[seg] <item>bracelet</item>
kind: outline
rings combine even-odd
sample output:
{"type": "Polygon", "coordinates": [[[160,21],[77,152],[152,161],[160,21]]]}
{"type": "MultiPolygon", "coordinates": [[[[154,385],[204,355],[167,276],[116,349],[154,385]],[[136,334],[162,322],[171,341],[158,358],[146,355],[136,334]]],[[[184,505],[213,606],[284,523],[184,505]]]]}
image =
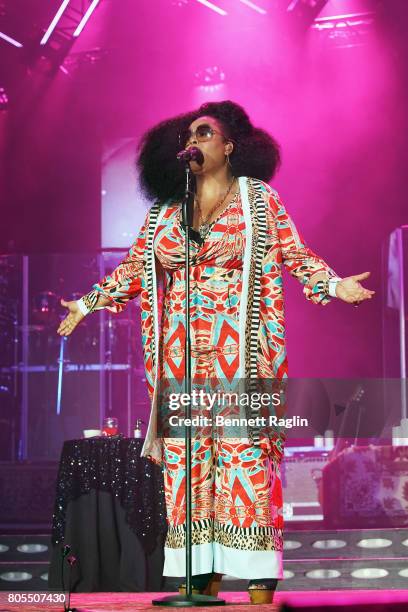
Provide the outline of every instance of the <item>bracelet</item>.
{"type": "Polygon", "coordinates": [[[336,286],[338,282],[343,279],[337,277],[332,277],[328,279],[322,279],[316,282],[312,290],[313,293],[322,293],[328,297],[337,297],[336,292],[336,286]]]}
{"type": "Polygon", "coordinates": [[[329,279],[328,279],[327,283],[328,289],[328,295],[332,297],[337,297],[336,292],[336,287],[338,282],[342,280],[340,277],[333,277],[329,279]]]}
{"type": "Polygon", "coordinates": [[[90,313],[95,309],[96,304],[98,300],[98,291],[93,290],[76,301],[76,302],[81,313],[85,316],[90,313]]]}

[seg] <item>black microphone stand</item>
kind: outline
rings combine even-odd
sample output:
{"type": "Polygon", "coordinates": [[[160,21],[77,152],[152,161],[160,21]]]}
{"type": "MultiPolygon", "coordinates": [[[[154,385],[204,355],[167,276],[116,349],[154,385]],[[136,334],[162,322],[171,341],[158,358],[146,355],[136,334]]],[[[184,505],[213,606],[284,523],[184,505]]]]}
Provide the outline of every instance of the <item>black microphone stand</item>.
{"type": "MultiPolygon", "coordinates": [[[[186,540],[185,544],[186,562],[186,595],[173,595],[151,601],[155,605],[178,607],[190,607],[220,605],[225,605],[225,601],[213,596],[197,594],[192,594],[192,520],[191,495],[192,491],[191,482],[191,426],[184,425],[185,432],[186,494],[186,540]]],[[[185,232],[185,301],[186,305],[185,324],[186,333],[185,344],[185,378],[184,385],[188,400],[185,407],[185,419],[191,419],[191,346],[190,323],[190,229],[193,225],[193,210],[195,190],[195,180],[192,174],[189,161],[184,159],[185,167],[185,193],[182,204],[182,222],[185,232]]]]}

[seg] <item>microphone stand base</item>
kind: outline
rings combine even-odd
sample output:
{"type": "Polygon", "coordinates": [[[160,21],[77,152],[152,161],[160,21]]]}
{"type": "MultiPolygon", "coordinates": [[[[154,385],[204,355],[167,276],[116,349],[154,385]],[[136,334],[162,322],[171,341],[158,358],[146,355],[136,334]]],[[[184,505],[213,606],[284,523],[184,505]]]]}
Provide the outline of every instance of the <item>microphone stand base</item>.
{"type": "Polygon", "coordinates": [[[197,594],[193,594],[189,595],[185,594],[186,595],[172,595],[159,599],[152,600],[153,605],[173,607],[188,607],[211,606],[224,605],[226,604],[225,600],[213,596],[197,594]]]}

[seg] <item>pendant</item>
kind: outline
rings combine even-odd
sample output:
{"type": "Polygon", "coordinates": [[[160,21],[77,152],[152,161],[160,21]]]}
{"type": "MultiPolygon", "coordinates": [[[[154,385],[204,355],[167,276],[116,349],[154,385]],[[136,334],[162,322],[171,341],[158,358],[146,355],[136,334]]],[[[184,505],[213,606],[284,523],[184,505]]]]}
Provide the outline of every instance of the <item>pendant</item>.
{"type": "Polygon", "coordinates": [[[208,223],[204,223],[200,226],[199,231],[200,235],[203,240],[204,240],[209,230],[210,226],[210,224],[208,223]]]}

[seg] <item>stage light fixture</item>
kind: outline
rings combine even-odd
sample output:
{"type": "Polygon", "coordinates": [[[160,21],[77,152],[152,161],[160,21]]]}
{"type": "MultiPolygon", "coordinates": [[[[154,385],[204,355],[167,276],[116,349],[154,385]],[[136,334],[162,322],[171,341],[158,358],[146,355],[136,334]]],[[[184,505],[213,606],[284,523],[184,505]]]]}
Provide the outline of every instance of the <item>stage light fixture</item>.
{"type": "MultiPolygon", "coordinates": [[[[34,71],[53,76],[59,69],[66,75],[70,74],[67,60],[71,54],[72,47],[100,3],[100,0],[63,0],[60,4],[58,10],[46,31],[40,34],[41,38],[38,45],[38,38],[25,46],[27,64],[34,71]]],[[[75,65],[78,64],[78,55],[75,59],[75,65]]]]}
{"type": "Polygon", "coordinates": [[[293,578],[295,575],[295,573],[289,570],[284,570],[283,573],[283,578],[286,580],[293,578]]]}
{"type": "Polygon", "coordinates": [[[197,2],[219,14],[225,17],[228,13],[223,9],[208,0],[196,0],[197,2]]]}
{"type": "Polygon", "coordinates": [[[215,91],[219,89],[224,85],[225,81],[225,73],[221,67],[217,66],[212,66],[196,72],[194,76],[195,82],[195,86],[206,92],[211,92],[215,91]]]}
{"type": "Polygon", "coordinates": [[[63,0],[55,16],[40,41],[40,45],[44,46],[49,40],[55,30],[57,35],[58,33],[67,36],[77,38],[81,33],[100,2],[100,0],[87,0],[91,3],[85,10],[85,2],[82,0],[63,0]]]}
{"type": "Polygon", "coordinates": [[[388,547],[392,545],[392,541],[386,538],[366,538],[359,541],[358,541],[356,545],[361,548],[367,548],[371,549],[378,548],[384,548],[388,547]]]}
{"type": "Polygon", "coordinates": [[[332,47],[345,48],[355,47],[363,45],[368,41],[375,22],[375,13],[361,13],[333,16],[316,19],[311,28],[316,31],[321,37],[325,37],[332,47]]]}
{"type": "Polygon", "coordinates": [[[251,1],[252,0],[240,0],[241,3],[247,6],[260,14],[265,15],[267,14],[267,11],[251,1]]]}
{"type": "Polygon", "coordinates": [[[12,45],[16,47],[20,48],[23,46],[22,44],[11,37],[2,32],[0,32],[0,38],[12,45]]]}
{"type": "Polygon", "coordinates": [[[286,12],[291,21],[296,24],[304,30],[310,27],[329,0],[291,0],[288,5],[286,1],[286,12]]]}
{"type": "Polygon", "coordinates": [[[64,62],[60,67],[60,68],[65,74],[70,75],[82,67],[91,67],[95,65],[108,55],[110,51],[109,49],[94,48],[89,50],[77,53],[70,53],[66,58],[64,62]]]}
{"type": "Polygon", "coordinates": [[[328,0],[291,0],[287,8],[288,13],[289,12],[297,10],[320,12],[324,5],[327,4],[328,0]]]}
{"type": "Polygon", "coordinates": [[[305,572],[306,577],[314,580],[315,579],[321,580],[326,579],[333,579],[341,577],[341,572],[337,570],[331,569],[316,569],[305,572]]]}
{"type": "Polygon", "coordinates": [[[78,37],[84,28],[100,1],[101,0],[93,0],[84,15],[81,21],[76,29],[73,34],[74,37],[78,37]]]}
{"type": "Polygon", "coordinates": [[[7,571],[9,572],[4,572],[0,575],[0,579],[5,581],[8,582],[21,582],[29,580],[33,577],[31,573],[20,571],[7,571]]]}
{"type": "Polygon", "coordinates": [[[312,547],[317,549],[328,550],[336,549],[345,547],[347,544],[347,542],[343,540],[335,539],[327,539],[325,540],[316,540],[316,541],[312,543],[312,547]]]}
{"type": "Polygon", "coordinates": [[[302,543],[298,541],[294,540],[285,540],[283,546],[284,550],[294,550],[300,548],[302,545],[302,543]]]}
{"type": "Polygon", "coordinates": [[[46,44],[57,25],[62,16],[70,1],[71,0],[63,0],[63,1],[59,8],[57,12],[43,36],[40,42],[40,45],[44,45],[46,44]]]}
{"type": "MultiPolygon", "coordinates": [[[[0,111],[4,111],[7,110],[9,100],[6,92],[4,88],[0,86],[0,111]]],[[[0,546],[0,552],[4,552],[1,548],[0,546]]]]}
{"type": "Polygon", "coordinates": [[[36,554],[44,552],[48,550],[48,546],[47,546],[43,544],[34,543],[30,544],[26,544],[18,545],[16,550],[25,554],[36,554]]]}
{"type": "Polygon", "coordinates": [[[351,576],[355,578],[366,579],[376,579],[385,577],[390,573],[386,569],[382,568],[366,567],[368,568],[360,568],[355,570],[351,572],[351,576]]]}

